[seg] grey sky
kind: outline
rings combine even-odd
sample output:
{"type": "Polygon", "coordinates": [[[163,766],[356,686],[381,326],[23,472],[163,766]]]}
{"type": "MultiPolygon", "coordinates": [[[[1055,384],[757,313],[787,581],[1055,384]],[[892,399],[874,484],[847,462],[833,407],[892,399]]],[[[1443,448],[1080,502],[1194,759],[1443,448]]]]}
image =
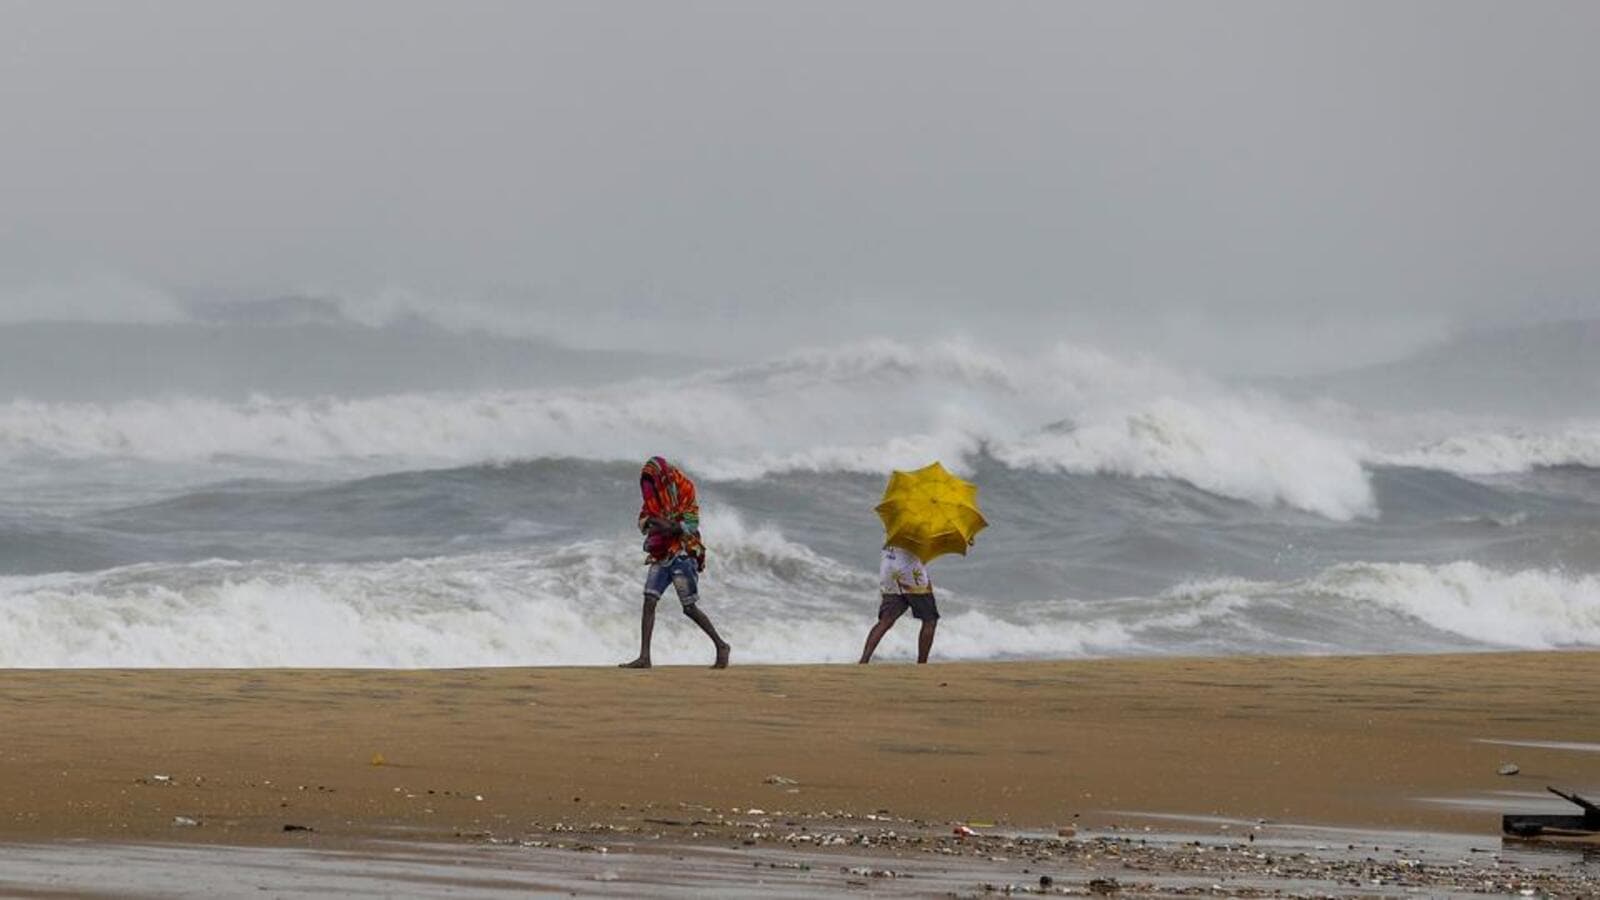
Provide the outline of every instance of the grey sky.
{"type": "Polygon", "coordinates": [[[497,320],[595,345],[655,345],[729,356],[861,336],[963,335],[1007,346],[1076,339],[1229,369],[1298,368],[1382,356],[1450,328],[1540,317],[1600,314],[1600,118],[1592,113],[1600,72],[1600,3],[814,3],[0,2],[0,312],[14,320],[46,314],[159,316],[163,295],[248,297],[306,291],[344,297],[367,315],[410,303],[461,325],[497,320]]]}

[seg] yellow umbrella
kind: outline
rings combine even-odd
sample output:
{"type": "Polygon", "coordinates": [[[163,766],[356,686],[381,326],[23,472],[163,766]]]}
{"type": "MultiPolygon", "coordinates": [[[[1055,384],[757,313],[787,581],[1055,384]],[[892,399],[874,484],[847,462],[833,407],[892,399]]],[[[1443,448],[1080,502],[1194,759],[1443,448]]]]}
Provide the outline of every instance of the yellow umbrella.
{"type": "Polygon", "coordinates": [[[951,474],[938,462],[914,471],[892,471],[882,500],[875,508],[885,527],[886,544],[908,550],[926,562],[946,553],[965,554],[975,537],[988,524],[977,507],[977,487],[951,474]]]}

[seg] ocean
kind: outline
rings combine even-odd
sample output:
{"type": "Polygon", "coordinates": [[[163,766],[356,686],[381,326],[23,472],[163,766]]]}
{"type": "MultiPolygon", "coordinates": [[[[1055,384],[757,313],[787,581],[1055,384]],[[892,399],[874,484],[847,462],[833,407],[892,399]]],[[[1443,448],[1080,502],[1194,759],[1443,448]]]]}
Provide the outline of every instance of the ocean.
{"type": "MultiPolygon", "coordinates": [[[[614,664],[635,654],[643,567],[635,521],[639,463],[658,453],[685,467],[700,487],[709,564],[701,585],[703,606],[734,646],[734,664],[853,661],[877,610],[876,569],[882,531],[872,510],[889,470],[940,461],[977,483],[989,525],[967,557],[942,557],[930,566],[944,617],[933,655],[941,660],[1153,655],[1388,653],[1600,646],[1600,417],[1580,408],[1520,416],[1515,395],[1498,409],[1430,406],[1410,390],[1404,408],[1341,396],[1338,382],[1230,381],[1071,343],[1024,354],[954,342],[927,345],[881,339],[729,365],[653,357],[640,366],[529,343],[526,354],[557,361],[518,382],[499,369],[474,382],[468,353],[433,382],[415,341],[391,365],[407,379],[387,389],[369,359],[357,387],[329,375],[320,391],[273,378],[213,380],[180,366],[175,383],[67,371],[0,383],[0,667],[433,667],[614,664]]],[[[657,663],[708,663],[711,648],[693,624],[673,613],[656,628],[657,663]]],[[[903,624],[881,646],[882,659],[909,659],[915,630],[903,624]]],[[[174,341],[207,339],[189,326],[150,325],[174,341]]],[[[292,353],[262,365],[304,373],[292,353]]],[[[1388,378],[1415,379],[1416,371],[1388,366],[1388,378]]],[[[1362,397],[1384,394],[1364,372],[1362,397]]]]}

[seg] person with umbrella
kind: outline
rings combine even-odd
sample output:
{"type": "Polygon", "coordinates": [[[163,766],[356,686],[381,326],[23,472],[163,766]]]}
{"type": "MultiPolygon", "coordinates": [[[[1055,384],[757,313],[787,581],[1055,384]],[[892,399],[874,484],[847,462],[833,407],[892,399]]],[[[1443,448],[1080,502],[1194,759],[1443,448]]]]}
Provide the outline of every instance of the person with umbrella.
{"type": "Polygon", "coordinates": [[[716,654],[712,668],[721,669],[729,665],[730,645],[721,638],[713,624],[698,604],[698,574],[705,568],[705,550],[699,534],[699,511],[694,483],[682,472],[658,455],[646,461],[641,468],[640,485],[642,504],[638,518],[648,568],[645,580],[641,628],[641,652],[635,660],[620,665],[624,668],[650,668],[652,638],[657,604],[669,584],[674,587],[684,614],[698,625],[712,641],[716,654]]]}
{"type": "Polygon", "coordinates": [[[963,555],[987,523],[977,508],[977,487],[949,473],[937,462],[913,472],[893,471],[881,503],[875,508],[886,529],[880,565],[880,603],[877,622],[869,630],[859,663],[868,664],[882,638],[908,609],[922,623],[918,637],[918,664],[927,663],[935,635],[939,614],[925,563],[940,555],[955,552],[963,555]]]}

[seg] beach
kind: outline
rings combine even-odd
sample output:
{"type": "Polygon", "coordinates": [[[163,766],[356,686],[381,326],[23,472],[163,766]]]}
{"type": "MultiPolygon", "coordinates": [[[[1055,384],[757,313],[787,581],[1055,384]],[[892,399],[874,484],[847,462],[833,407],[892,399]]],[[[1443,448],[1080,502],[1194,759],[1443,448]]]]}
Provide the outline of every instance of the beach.
{"type": "Polygon", "coordinates": [[[1582,791],[1600,786],[1600,732],[1595,704],[1600,652],[1380,657],[1158,659],[929,665],[738,667],[719,673],[696,667],[447,670],[10,670],[0,694],[6,736],[0,778],[0,836],[15,842],[72,838],[269,844],[393,835],[513,834],[558,822],[635,825],[647,819],[683,819],[685,810],[760,810],[887,815],[931,823],[987,823],[1016,828],[1086,827],[1158,814],[1496,834],[1499,816],[1469,799],[1509,789],[1541,791],[1546,783],[1582,791]],[[1516,777],[1496,774],[1507,760],[1521,767],[1516,777]]]}
{"type": "Polygon", "coordinates": [[[103,895],[217,896],[268,891],[283,897],[367,891],[412,896],[514,896],[530,892],[647,896],[803,896],[861,890],[906,897],[995,893],[1286,896],[1518,893],[1573,897],[1600,890],[1590,857],[1528,853],[1498,838],[1500,810],[1559,811],[1544,784],[1600,794],[1600,722],[1593,713],[1600,652],[1551,652],[1418,656],[1189,658],[855,666],[794,666],[422,670],[6,670],[0,695],[6,737],[0,760],[0,891],[17,896],[103,895]]]}

